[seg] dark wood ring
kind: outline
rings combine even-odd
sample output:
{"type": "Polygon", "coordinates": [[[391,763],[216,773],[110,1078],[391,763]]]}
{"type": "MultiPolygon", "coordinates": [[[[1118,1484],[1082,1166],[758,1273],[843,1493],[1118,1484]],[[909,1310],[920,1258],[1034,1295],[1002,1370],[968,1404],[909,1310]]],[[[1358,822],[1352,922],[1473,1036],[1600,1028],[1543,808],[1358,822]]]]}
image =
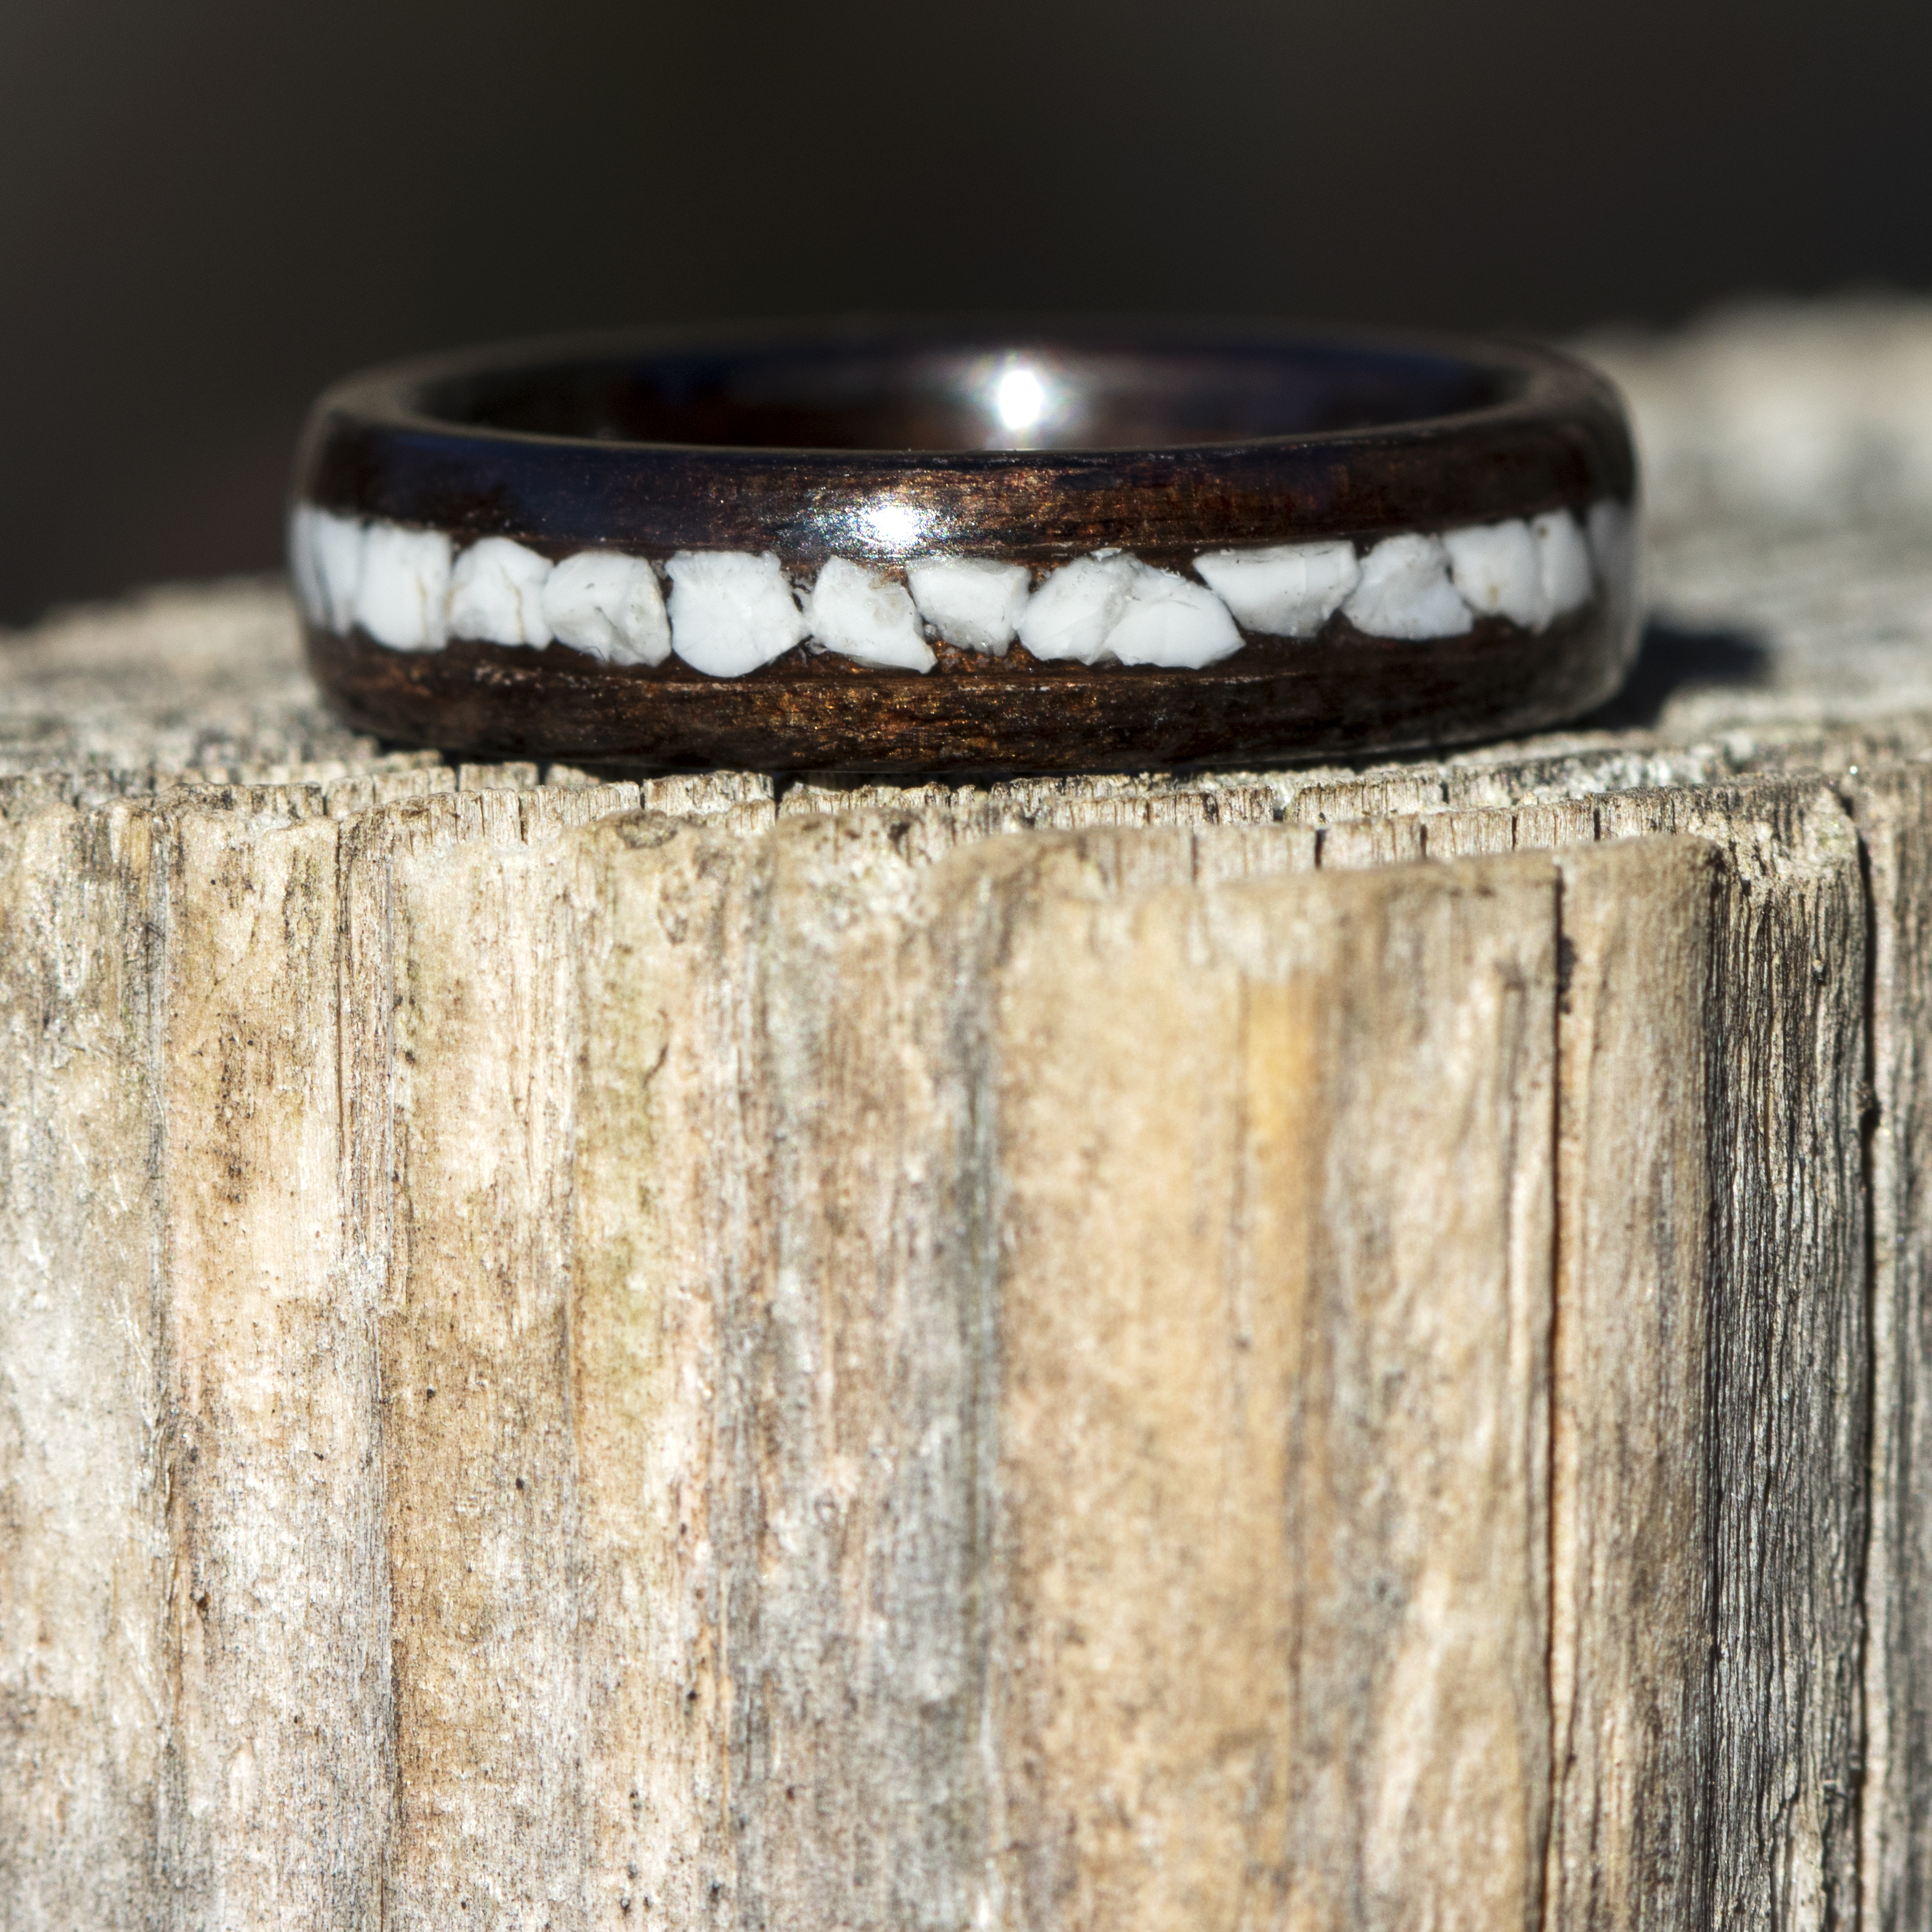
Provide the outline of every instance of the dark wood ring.
{"type": "Polygon", "coordinates": [[[1622,408],[1607,382],[1574,359],[1535,346],[1307,331],[1082,325],[1057,328],[893,326],[590,338],[471,352],[353,377],[318,400],[295,472],[294,558],[310,664],[328,698],[352,723],[383,738],[482,757],[880,772],[1104,769],[1351,754],[1451,743],[1559,723],[1611,694],[1634,653],[1635,462],[1622,408]],[[1007,565],[1020,632],[1003,646],[943,611],[908,568],[932,557],[1007,565]],[[1316,583],[1314,544],[1355,574],[1336,607],[1229,587],[1225,552],[1242,565],[1236,584],[1316,583]],[[1099,559],[1060,586],[1072,628],[1049,629],[1040,586],[1071,562],[1099,559]],[[787,594],[805,605],[796,638],[759,628],[787,594]],[[720,624],[760,596],[742,651],[720,624]],[[847,622],[824,572],[836,560],[857,614],[847,622]],[[737,577],[694,575],[688,559],[723,555],[737,577]]]}

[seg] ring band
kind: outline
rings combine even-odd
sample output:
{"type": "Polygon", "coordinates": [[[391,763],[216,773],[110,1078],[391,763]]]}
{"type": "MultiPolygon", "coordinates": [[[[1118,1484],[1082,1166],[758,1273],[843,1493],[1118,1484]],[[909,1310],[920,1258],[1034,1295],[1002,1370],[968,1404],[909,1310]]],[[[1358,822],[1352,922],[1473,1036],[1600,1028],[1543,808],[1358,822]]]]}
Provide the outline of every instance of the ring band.
{"type": "Polygon", "coordinates": [[[1612,694],[1635,648],[1635,458],[1615,391],[1586,366],[1542,348],[1337,334],[1088,328],[1046,333],[898,328],[582,340],[476,352],[369,373],[334,387],[314,406],[297,460],[290,553],[310,664],[325,693],[352,724],[384,738],[484,757],[866,771],[1102,769],[1393,751],[1530,730],[1574,718],[1612,694]]]}

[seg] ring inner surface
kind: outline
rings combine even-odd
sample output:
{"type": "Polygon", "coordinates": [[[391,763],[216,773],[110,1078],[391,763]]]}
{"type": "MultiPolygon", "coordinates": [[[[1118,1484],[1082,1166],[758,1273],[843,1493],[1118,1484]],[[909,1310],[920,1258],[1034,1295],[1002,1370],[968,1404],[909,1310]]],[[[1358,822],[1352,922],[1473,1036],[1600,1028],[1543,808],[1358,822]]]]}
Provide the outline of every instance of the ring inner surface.
{"type": "Polygon", "coordinates": [[[1523,386],[1518,371],[1420,352],[1305,344],[1123,348],[1000,340],[933,344],[764,347],[575,359],[445,376],[424,385],[416,400],[424,415],[466,427],[578,439],[719,447],[880,452],[1173,448],[1376,428],[1478,410],[1508,400],[1523,386]]]}

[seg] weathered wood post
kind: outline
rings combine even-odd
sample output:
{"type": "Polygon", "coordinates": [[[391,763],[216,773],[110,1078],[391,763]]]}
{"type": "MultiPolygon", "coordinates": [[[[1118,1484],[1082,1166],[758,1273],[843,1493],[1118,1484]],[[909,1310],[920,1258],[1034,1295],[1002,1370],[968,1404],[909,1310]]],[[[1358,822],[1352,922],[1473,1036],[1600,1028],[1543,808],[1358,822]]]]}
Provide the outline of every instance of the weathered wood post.
{"type": "Polygon", "coordinates": [[[1932,714],[1912,704],[1844,727],[1792,654],[1779,694],[1686,693],[1654,724],[1372,770],[838,792],[740,775],[628,782],[377,754],[310,710],[278,592],[184,594],[36,633],[0,669],[9,770],[0,836],[0,1922],[13,1926],[1659,1927],[1927,1923],[1926,1304],[1932,714]]]}

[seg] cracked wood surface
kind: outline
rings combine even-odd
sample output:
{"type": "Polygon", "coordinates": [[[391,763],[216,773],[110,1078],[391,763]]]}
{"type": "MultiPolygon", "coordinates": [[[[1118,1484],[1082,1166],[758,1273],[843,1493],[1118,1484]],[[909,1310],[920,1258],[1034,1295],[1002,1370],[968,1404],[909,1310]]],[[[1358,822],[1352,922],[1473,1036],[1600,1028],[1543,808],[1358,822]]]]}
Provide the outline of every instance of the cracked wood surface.
{"type": "Polygon", "coordinates": [[[50,622],[0,658],[0,1924],[1645,1928],[1932,1925],[1928,1238],[1932,696],[1912,526],[1783,526],[1705,510],[1658,529],[1654,582],[1666,620],[1620,712],[1558,736],[1372,767],[901,788],[442,764],[350,739],[315,709],[273,586],[188,588],[50,622]]]}

